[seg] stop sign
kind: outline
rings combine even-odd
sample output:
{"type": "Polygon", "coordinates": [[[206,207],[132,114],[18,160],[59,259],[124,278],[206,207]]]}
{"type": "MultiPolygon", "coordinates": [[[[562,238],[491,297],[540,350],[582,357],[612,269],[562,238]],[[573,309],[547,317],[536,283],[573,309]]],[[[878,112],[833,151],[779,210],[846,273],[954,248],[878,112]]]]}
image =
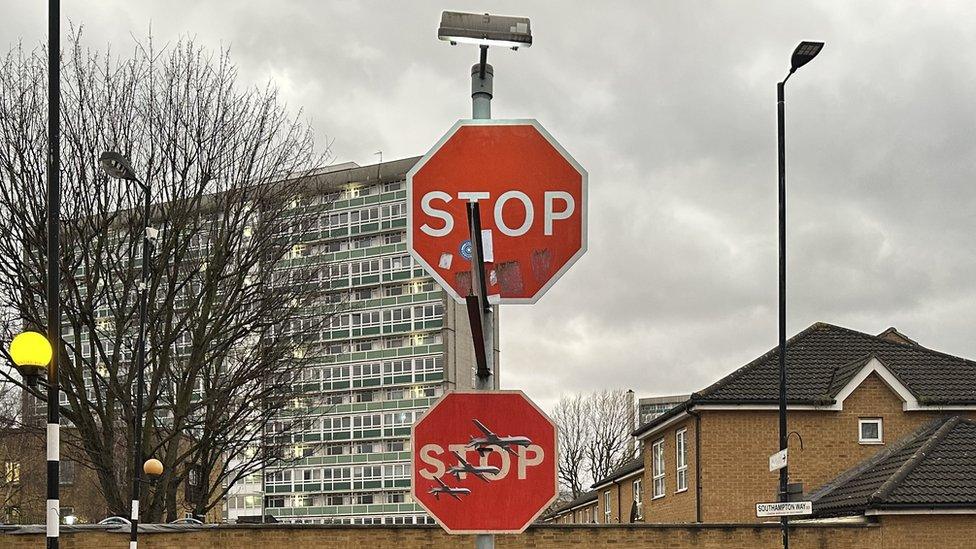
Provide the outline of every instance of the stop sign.
{"type": "Polygon", "coordinates": [[[470,292],[471,245],[466,209],[469,201],[479,202],[486,253],[485,279],[489,296],[496,295],[500,303],[534,303],[586,250],[586,172],[536,120],[461,120],[407,173],[408,243],[411,253],[454,298],[461,302],[470,292]]]}
{"type": "Polygon", "coordinates": [[[450,533],[520,533],[556,499],[557,490],[556,428],[552,421],[520,391],[497,391],[493,392],[453,392],[443,396],[412,428],[412,492],[414,499],[450,533]]]}

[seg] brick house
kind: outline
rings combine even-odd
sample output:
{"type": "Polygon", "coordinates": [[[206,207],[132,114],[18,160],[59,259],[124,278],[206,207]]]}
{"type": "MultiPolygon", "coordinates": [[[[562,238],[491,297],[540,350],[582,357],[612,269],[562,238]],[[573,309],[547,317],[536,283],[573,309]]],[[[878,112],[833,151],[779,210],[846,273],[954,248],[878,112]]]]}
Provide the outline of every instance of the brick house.
{"type": "Polygon", "coordinates": [[[553,509],[542,516],[540,520],[543,522],[563,524],[591,524],[596,523],[597,515],[597,491],[591,490],[581,494],[576,498],[557,506],[553,509]]]}
{"type": "MultiPolygon", "coordinates": [[[[800,482],[819,516],[868,515],[886,512],[944,514],[976,511],[976,423],[976,363],[925,348],[891,328],[876,336],[818,322],[793,337],[787,344],[790,482],[800,482]],[[956,459],[949,469],[933,458],[933,452],[956,459]],[[941,477],[956,482],[948,487],[941,477]]],[[[644,522],[758,522],[754,504],[777,499],[778,475],[768,471],[768,456],[778,451],[778,354],[776,348],[687,399],[684,403],[638,428],[633,434],[642,442],[642,513],[644,522]]],[[[599,517],[603,518],[607,511],[602,494],[597,500],[599,517]]],[[[610,516],[618,517],[620,507],[610,495],[610,516]]]]}
{"type": "Polygon", "coordinates": [[[604,478],[599,480],[593,484],[593,489],[597,494],[597,517],[596,521],[602,524],[643,522],[644,470],[644,458],[631,459],[624,463],[604,478]]]}

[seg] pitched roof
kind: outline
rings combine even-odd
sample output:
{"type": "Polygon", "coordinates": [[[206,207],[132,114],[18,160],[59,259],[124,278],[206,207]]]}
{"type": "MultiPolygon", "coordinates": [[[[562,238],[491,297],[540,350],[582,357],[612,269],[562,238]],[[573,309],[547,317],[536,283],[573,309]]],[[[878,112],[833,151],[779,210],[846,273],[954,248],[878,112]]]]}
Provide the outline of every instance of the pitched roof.
{"type": "Polygon", "coordinates": [[[596,502],[597,498],[597,493],[594,489],[581,494],[576,498],[555,508],[551,511],[545,514],[542,518],[548,518],[570,510],[583,505],[596,502]]]}
{"type": "Polygon", "coordinates": [[[592,486],[595,488],[610,483],[614,481],[628,476],[640,470],[644,467],[643,457],[637,457],[629,460],[625,462],[611,472],[605,477],[594,482],[592,486]]]}
{"type": "MultiPolygon", "coordinates": [[[[892,328],[879,335],[872,335],[825,323],[816,323],[796,335],[787,342],[787,398],[791,404],[830,405],[845,384],[873,358],[881,362],[922,404],[976,404],[976,362],[928,349],[916,344],[892,328]]],[[[773,349],[699,392],[692,394],[688,401],[637,429],[634,434],[640,434],[682,412],[690,405],[702,403],[748,404],[773,403],[778,402],[778,347],[773,349]]]]}
{"type": "Polygon", "coordinates": [[[872,510],[924,508],[976,508],[976,422],[956,415],[935,420],[919,428],[916,432],[843,474],[811,495],[815,514],[821,517],[859,514],[872,510]]]}

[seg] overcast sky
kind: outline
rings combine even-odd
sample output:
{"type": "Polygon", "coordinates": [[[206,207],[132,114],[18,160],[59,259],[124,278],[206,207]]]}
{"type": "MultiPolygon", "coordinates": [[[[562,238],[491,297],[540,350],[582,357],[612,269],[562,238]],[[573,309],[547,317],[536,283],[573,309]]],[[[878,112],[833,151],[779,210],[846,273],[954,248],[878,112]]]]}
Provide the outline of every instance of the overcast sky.
{"type": "MultiPolygon", "coordinates": [[[[476,47],[450,47],[435,38],[441,9],[530,16],[535,45],[517,52],[493,48],[489,58],[495,69],[494,118],[538,118],[590,173],[589,251],[536,306],[508,306],[501,311],[502,387],[523,389],[547,408],[564,392],[631,387],[641,396],[695,391],[776,345],[776,196],[775,83],[785,75],[793,48],[803,38],[827,41],[823,54],[791,78],[787,90],[790,334],[821,320],[876,334],[892,324],[925,346],[976,359],[976,101],[976,4],[970,2],[814,1],[525,2],[196,1],[62,0],[64,19],[84,26],[90,43],[124,52],[151,27],[159,43],[190,36],[211,47],[230,46],[244,83],[276,82],[293,108],[303,108],[324,145],[330,139],[335,161],[375,162],[423,154],[453,123],[470,115],[469,66],[477,59],[476,47]]],[[[0,0],[0,46],[46,40],[46,3],[0,0]]]]}

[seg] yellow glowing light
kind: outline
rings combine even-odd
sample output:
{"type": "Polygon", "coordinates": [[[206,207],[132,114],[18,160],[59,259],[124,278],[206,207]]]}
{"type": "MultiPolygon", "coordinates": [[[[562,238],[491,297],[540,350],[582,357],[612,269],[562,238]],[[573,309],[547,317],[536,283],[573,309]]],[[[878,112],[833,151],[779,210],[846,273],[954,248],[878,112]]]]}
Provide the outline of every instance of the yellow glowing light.
{"type": "Polygon", "coordinates": [[[27,367],[44,368],[49,364],[52,358],[52,348],[46,337],[38,332],[28,331],[17,335],[10,344],[9,349],[9,353],[15,364],[19,367],[27,367]]]}

